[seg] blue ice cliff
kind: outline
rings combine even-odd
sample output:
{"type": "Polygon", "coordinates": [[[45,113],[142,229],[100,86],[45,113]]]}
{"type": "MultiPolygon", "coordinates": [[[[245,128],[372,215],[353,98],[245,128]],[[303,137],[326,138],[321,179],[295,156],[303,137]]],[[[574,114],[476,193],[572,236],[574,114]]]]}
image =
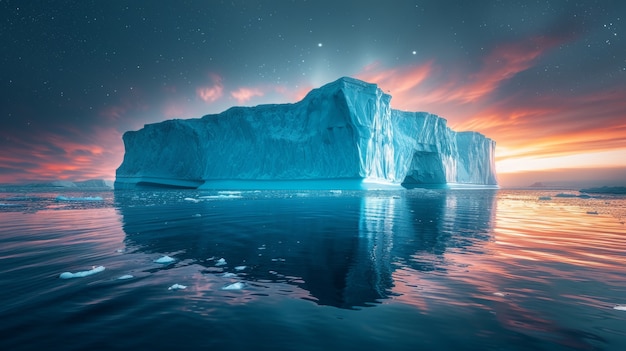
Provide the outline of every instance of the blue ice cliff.
{"type": "Polygon", "coordinates": [[[311,91],[302,101],[292,104],[261,105],[254,107],[233,107],[219,114],[207,115],[198,119],[172,120],[146,125],[141,130],[126,132],[123,137],[125,148],[124,160],[116,172],[115,189],[121,189],[145,186],[203,188],[303,188],[360,189],[372,184],[403,185],[409,187],[454,184],[481,185],[497,185],[494,163],[495,142],[476,132],[456,132],[447,127],[446,120],[428,113],[399,111],[390,108],[391,97],[375,85],[351,78],[343,78],[311,91]]]}

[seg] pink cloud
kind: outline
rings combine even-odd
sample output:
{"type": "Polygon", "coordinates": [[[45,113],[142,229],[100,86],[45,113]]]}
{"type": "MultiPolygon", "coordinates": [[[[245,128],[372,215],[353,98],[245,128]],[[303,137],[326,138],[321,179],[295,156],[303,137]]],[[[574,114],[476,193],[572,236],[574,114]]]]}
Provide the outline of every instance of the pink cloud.
{"type": "Polygon", "coordinates": [[[204,101],[210,103],[214,102],[223,96],[223,88],[222,79],[219,75],[215,74],[211,74],[210,76],[213,84],[208,86],[201,86],[196,89],[197,95],[204,101]]]}
{"type": "Polygon", "coordinates": [[[264,96],[264,92],[257,88],[253,88],[241,87],[240,88],[230,93],[231,96],[236,99],[239,104],[245,103],[255,96],[264,96]]]}

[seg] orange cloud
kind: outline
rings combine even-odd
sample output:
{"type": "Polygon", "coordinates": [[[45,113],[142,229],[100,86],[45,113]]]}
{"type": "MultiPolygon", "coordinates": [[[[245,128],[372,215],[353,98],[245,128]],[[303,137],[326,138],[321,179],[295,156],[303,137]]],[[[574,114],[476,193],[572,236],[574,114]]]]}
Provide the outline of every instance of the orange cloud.
{"type": "Polygon", "coordinates": [[[215,74],[211,74],[210,77],[213,83],[212,85],[198,87],[196,90],[197,95],[204,101],[210,103],[215,101],[222,97],[223,93],[223,89],[222,78],[215,74]]]}
{"type": "Polygon", "coordinates": [[[239,104],[245,103],[255,96],[263,96],[264,94],[260,89],[256,88],[252,88],[240,87],[240,88],[230,93],[231,96],[236,99],[239,104]]]}

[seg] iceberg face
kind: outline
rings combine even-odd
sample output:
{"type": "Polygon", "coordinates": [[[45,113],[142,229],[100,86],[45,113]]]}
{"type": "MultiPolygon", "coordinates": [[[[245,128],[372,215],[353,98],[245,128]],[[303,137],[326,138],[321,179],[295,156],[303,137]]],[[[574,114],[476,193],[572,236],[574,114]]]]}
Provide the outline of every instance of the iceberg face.
{"type": "Polygon", "coordinates": [[[446,120],[432,114],[400,111],[389,108],[391,96],[384,93],[376,85],[349,78],[342,78],[309,93],[303,100],[295,104],[263,105],[252,107],[234,107],[217,115],[208,115],[198,119],[172,120],[144,126],[142,130],[126,132],[123,138],[126,152],[121,166],[117,169],[115,187],[119,189],[140,186],[203,188],[361,188],[366,184],[379,183],[413,186],[426,185],[442,185],[450,183],[489,185],[497,185],[493,158],[495,142],[476,132],[456,132],[447,127],[446,120]]]}

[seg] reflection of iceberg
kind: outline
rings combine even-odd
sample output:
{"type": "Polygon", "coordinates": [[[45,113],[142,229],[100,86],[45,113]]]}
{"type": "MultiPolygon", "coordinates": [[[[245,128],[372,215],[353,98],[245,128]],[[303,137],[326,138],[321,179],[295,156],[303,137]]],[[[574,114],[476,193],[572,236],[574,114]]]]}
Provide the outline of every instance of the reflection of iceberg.
{"type": "MultiPolygon", "coordinates": [[[[473,224],[464,220],[465,213],[458,210],[455,204],[484,207],[485,218],[478,218],[482,226],[473,228],[483,242],[491,224],[489,209],[494,200],[492,191],[473,203],[472,196],[465,198],[454,192],[422,192],[414,190],[388,193],[351,192],[339,194],[309,192],[306,196],[287,193],[241,193],[241,199],[214,200],[190,203],[178,192],[144,192],[145,202],[138,201],[135,192],[116,192],[116,204],[122,216],[127,245],[149,254],[175,252],[177,261],[187,261],[206,267],[206,274],[236,276],[243,285],[256,282],[275,282],[291,284],[308,291],[310,298],[319,304],[348,308],[368,305],[388,297],[393,287],[392,274],[398,262],[419,271],[439,269],[433,261],[422,261],[418,258],[423,254],[442,256],[449,246],[475,245],[475,241],[455,242],[450,239],[452,230],[460,230],[473,224]],[[217,266],[218,258],[223,258],[227,264],[217,266]]],[[[207,194],[194,193],[194,198],[201,198],[207,194]]]]}

